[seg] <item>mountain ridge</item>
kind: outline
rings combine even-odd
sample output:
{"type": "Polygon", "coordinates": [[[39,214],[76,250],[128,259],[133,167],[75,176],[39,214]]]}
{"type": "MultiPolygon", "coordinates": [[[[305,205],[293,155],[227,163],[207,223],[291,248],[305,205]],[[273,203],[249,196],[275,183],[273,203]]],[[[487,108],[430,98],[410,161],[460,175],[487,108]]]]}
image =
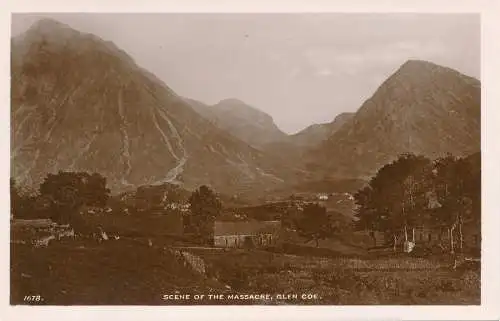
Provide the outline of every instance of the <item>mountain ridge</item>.
{"type": "Polygon", "coordinates": [[[22,183],[38,184],[47,173],[61,170],[96,171],[106,176],[111,187],[118,191],[141,185],[172,183],[185,184],[189,189],[205,183],[223,191],[272,188],[296,174],[295,170],[281,167],[265,154],[213,125],[201,116],[154,74],[137,65],[130,56],[110,42],[93,35],[79,32],[64,25],[45,21],[34,25],[23,35],[12,39],[11,66],[11,122],[13,130],[11,137],[11,174],[22,183]]]}
{"type": "Polygon", "coordinates": [[[289,141],[294,144],[301,146],[307,146],[311,147],[316,145],[320,143],[338,130],[347,122],[352,119],[355,113],[349,112],[342,112],[335,117],[333,121],[327,123],[313,124],[298,132],[289,136],[289,141]]]}
{"type": "Polygon", "coordinates": [[[271,116],[235,98],[224,99],[213,106],[178,96],[164,81],[135,63],[131,57],[113,43],[93,35],[77,31],[66,25],[45,20],[33,26],[20,36],[12,38],[11,65],[11,174],[22,183],[35,184],[40,182],[47,173],[59,170],[79,170],[99,172],[107,177],[111,187],[119,191],[137,186],[167,183],[181,184],[188,189],[205,183],[228,194],[257,190],[264,193],[305,179],[332,178],[368,178],[380,167],[406,151],[433,157],[448,153],[463,155],[480,151],[480,81],[449,68],[418,60],[408,60],[379,86],[373,95],[363,103],[355,113],[340,113],[332,122],[312,125],[293,135],[287,135],[277,127],[271,116]]]}
{"type": "Polygon", "coordinates": [[[481,86],[479,80],[462,74],[455,70],[422,60],[409,60],[379,86],[373,95],[363,103],[350,122],[343,126],[326,140],[315,152],[315,157],[319,156],[313,163],[326,163],[328,168],[333,174],[367,178],[374,174],[377,169],[402,153],[409,152],[435,158],[448,153],[459,155],[468,155],[480,150],[480,96],[481,86]]]}
{"type": "Polygon", "coordinates": [[[268,114],[255,107],[251,106],[240,100],[235,98],[228,98],[220,101],[217,104],[210,106],[198,101],[187,99],[198,113],[222,129],[252,146],[258,148],[267,143],[284,139],[287,135],[282,131],[278,127],[274,122],[273,118],[268,114]]]}

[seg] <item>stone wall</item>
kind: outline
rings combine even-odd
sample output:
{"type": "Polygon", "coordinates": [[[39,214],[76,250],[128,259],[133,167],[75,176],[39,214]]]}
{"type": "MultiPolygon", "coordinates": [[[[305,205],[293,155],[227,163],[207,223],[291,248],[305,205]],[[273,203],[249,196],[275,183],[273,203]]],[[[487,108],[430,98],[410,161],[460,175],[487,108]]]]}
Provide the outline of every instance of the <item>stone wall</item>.
{"type": "Polygon", "coordinates": [[[206,276],[207,268],[204,260],[198,256],[186,251],[170,249],[166,250],[175,257],[179,262],[185,266],[190,268],[195,272],[206,276]]]}
{"type": "Polygon", "coordinates": [[[190,266],[193,270],[203,275],[207,274],[206,273],[206,270],[205,261],[201,258],[188,252],[182,252],[182,255],[186,261],[190,266]]]}

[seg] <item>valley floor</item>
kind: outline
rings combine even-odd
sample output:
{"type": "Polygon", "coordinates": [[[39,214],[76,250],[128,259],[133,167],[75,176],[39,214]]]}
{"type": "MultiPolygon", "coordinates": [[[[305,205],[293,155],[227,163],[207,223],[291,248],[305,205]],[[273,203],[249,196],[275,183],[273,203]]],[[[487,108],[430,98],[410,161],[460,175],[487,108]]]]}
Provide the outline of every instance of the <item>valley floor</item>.
{"type": "Polygon", "coordinates": [[[175,252],[179,250],[164,244],[149,246],[146,241],[129,239],[111,240],[100,243],[90,240],[69,239],[64,241],[54,242],[45,247],[35,248],[30,245],[11,244],[11,304],[78,305],[120,305],[239,304],[356,305],[463,305],[480,304],[480,273],[479,269],[453,270],[448,261],[401,256],[384,258],[329,256],[324,258],[307,255],[297,255],[260,250],[217,250],[192,247],[183,250],[201,261],[205,270],[201,274],[192,270],[175,252]],[[190,294],[190,299],[163,300],[163,295],[190,294]],[[268,299],[234,297],[234,294],[246,294],[269,295],[268,299]],[[27,302],[25,296],[39,296],[43,301],[27,302]],[[208,299],[208,294],[225,295],[224,299],[208,299]],[[205,294],[204,300],[193,300],[194,294],[205,294]]]}

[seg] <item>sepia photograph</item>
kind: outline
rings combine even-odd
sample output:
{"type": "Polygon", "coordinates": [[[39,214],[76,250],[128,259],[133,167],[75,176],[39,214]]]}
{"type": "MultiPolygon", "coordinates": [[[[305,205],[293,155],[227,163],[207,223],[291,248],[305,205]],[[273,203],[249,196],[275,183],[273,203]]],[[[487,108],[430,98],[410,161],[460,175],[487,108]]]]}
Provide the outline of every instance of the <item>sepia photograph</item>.
{"type": "Polygon", "coordinates": [[[373,305],[480,306],[482,301],[481,68],[481,15],[477,13],[332,13],[53,13],[21,12],[11,14],[10,45],[10,305],[63,306],[89,305],[156,306],[223,305],[368,306],[373,305]]]}

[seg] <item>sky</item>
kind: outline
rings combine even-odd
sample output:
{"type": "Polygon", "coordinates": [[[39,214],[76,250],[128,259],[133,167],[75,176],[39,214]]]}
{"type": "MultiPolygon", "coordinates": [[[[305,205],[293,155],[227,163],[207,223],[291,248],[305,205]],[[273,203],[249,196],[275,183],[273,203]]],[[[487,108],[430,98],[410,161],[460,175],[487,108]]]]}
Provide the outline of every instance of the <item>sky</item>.
{"type": "Polygon", "coordinates": [[[227,98],[236,98],[271,115],[279,128],[288,133],[294,133],[314,123],[331,122],[339,113],[356,111],[376,90],[380,84],[409,59],[427,60],[459,71],[465,74],[480,79],[480,16],[476,14],[371,13],[271,14],[189,14],[163,13],[153,14],[95,13],[45,14],[12,14],[12,37],[20,34],[41,18],[50,17],[81,31],[92,33],[106,40],[112,41],[135,59],[136,63],[154,73],[179,95],[212,104],[227,98]]]}

